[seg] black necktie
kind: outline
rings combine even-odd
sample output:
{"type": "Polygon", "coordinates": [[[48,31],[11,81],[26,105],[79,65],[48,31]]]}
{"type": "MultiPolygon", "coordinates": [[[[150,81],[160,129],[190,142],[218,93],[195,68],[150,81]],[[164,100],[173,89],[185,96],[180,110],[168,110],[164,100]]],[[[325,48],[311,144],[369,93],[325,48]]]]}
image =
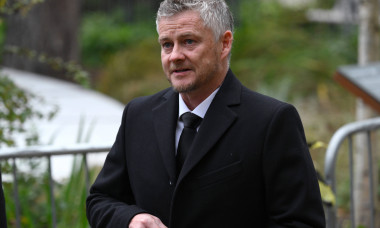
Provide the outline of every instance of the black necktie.
{"type": "Polygon", "coordinates": [[[177,172],[179,173],[186,158],[187,157],[193,141],[197,132],[197,128],[202,120],[202,118],[190,112],[185,112],[187,113],[182,114],[180,118],[184,123],[184,127],[181,134],[178,145],[176,160],[177,160],[177,172]]]}

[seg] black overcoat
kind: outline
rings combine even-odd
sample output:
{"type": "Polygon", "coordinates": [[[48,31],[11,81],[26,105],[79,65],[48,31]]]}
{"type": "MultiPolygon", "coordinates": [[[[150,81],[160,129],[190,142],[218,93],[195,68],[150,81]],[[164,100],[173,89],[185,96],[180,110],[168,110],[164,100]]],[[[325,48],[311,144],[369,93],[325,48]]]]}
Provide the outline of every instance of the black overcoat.
{"type": "Polygon", "coordinates": [[[104,166],[92,187],[87,202],[87,216],[92,227],[107,227],[111,228],[126,227],[135,214],[145,212],[155,215],[162,220],[165,225],[171,228],[186,228],[285,227],[324,227],[324,215],[316,175],[306,142],[303,127],[296,109],[290,105],[244,88],[230,70],[209,108],[201,124],[189,156],[177,179],[175,160],[175,132],[178,115],[178,94],[170,88],[151,96],[138,98],[130,102],[124,110],[122,121],[116,140],[106,159],[104,166]]]}

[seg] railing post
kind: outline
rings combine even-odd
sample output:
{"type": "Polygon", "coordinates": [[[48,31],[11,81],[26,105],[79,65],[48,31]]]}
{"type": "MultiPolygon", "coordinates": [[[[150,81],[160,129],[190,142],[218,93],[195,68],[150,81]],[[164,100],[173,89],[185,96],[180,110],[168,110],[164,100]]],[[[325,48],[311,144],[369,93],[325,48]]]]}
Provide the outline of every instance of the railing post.
{"type": "Polygon", "coordinates": [[[86,195],[87,197],[89,193],[90,183],[90,177],[88,165],[87,160],[87,153],[83,153],[83,157],[85,176],[86,191],[86,195]]]}
{"type": "Polygon", "coordinates": [[[348,137],[349,151],[349,162],[350,180],[350,201],[351,219],[351,226],[354,226],[355,222],[355,212],[354,207],[355,209],[354,191],[354,181],[353,162],[353,142],[352,135],[349,135],[348,137]]]}
{"type": "MultiPolygon", "coordinates": [[[[42,147],[34,148],[35,147],[27,148],[9,148],[1,151],[0,156],[0,161],[5,160],[10,160],[12,170],[12,174],[14,182],[12,192],[13,190],[13,199],[15,207],[15,218],[16,220],[14,226],[18,228],[22,228],[22,208],[20,203],[20,199],[18,178],[17,165],[16,163],[17,159],[45,158],[47,159],[48,165],[47,169],[49,181],[49,196],[51,211],[51,226],[48,227],[57,228],[57,211],[55,195],[55,184],[52,173],[52,156],[69,155],[77,155],[79,154],[84,156],[84,160],[83,158],[86,180],[86,194],[88,194],[90,186],[90,174],[87,157],[89,153],[102,153],[106,152],[110,150],[111,146],[103,146],[93,147],[86,145],[78,145],[73,147],[67,148],[59,148],[46,146],[42,147]]],[[[82,191],[83,189],[79,190],[82,191]]]]}
{"type": "Polygon", "coordinates": [[[375,205],[374,190],[374,186],[373,167],[372,147],[371,138],[371,132],[369,131],[367,131],[367,139],[368,153],[369,173],[370,191],[370,202],[371,212],[370,214],[371,220],[370,222],[371,228],[375,228],[375,205]]]}
{"type": "Polygon", "coordinates": [[[18,192],[17,172],[16,158],[13,158],[12,161],[13,161],[12,168],[14,183],[14,189],[13,187],[14,193],[15,206],[16,212],[16,226],[17,228],[21,228],[21,215],[20,202],[18,192]]]}
{"type": "MultiPolygon", "coordinates": [[[[358,133],[363,132],[367,132],[368,136],[368,156],[372,159],[373,151],[372,145],[371,134],[372,132],[380,129],[380,117],[375,118],[351,123],[347,124],[336,131],[330,141],[328,147],[326,151],[325,162],[325,176],[327,184],[331,187],[334,194],[336,194],[336,181],[335,172],[337,156],[340,148],[343,141],[348,138],[349,142],[350,170],[350,176],[351,184],[350,182],[351,212],[351,222],[352,226],[356,222],[354,218],[355,210],[354,206],[357,204],[352,197],[353,187],[352,185],[354,177],[352,169],[354,161],[353,160],[353,155],[352,136],[358,133]]],[[[374,198],[374,179],[372,171],[373,171],[373,164],[371,159],[369,159],[370,190],[371,198],[370,196],[371,218],[371,227],[375,227],[375,215],[376,211],[374,198]]],[[[327,228],[336,228],[337,224],[336,211],[337,205],[327,209],[327,228]]]]}
{"type": "Polygon", "coordinates": [[[51,159],[51,155],[47,156],[48,160],[48,166],[49,182],[50,188],[49,186],[50,194],[51,207],[52,213],[52,227],[55,228],[56,228],[56,209],[55,204],[54,187],[54,181],[52,177],[51,159]]]}

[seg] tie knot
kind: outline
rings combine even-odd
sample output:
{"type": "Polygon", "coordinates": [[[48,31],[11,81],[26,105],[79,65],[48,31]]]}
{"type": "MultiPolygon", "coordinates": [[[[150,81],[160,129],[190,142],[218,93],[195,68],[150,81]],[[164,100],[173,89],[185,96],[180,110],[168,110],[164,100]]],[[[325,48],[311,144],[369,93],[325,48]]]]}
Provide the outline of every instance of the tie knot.
{"type": "Polygon", "coordinates": [[[180,118],[184,123],[184,125],[186,128],[190,128],[195,129],[198,127],[201,122],[202,118],[190,112],[185,112],[187,113],[182,114],[180,118]]]}

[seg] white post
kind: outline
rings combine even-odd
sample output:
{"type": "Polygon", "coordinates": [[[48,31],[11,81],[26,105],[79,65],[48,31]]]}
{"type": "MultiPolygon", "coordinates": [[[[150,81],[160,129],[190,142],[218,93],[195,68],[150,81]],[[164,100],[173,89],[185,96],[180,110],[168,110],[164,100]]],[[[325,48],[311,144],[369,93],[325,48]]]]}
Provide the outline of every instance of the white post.
{"type": "MultiPolygon", "coordinates": [[[[359,7],[359,36],[358,59],[359,65],[363,66],[379,60],[379,43],[380,39],[379,32],[379,7],[378,0],[361,0],[359,7]]],[[[351,226],[356,228],[358,225],[362,225],[366,227],[370,227],[370,214],[371,214],[369,202],[369,169],[367,151],[368,150],[367,145],[366,135],[358,135],[356,139],[355,170],[354,196],[355,202],[355,220],[357,224],[351,226]]],[[[363,100],[359,99],[357,101],[356,114],[356,120],[363,120],[373,117],[374,113],[368,106],[364,104],[363,100]]],[[[377,173],[377,158],[371,160],[375,168],[371,171],[375,174],[377,173]]],[[[376,177],[374,181],[378,181],[376,177]]]]}

